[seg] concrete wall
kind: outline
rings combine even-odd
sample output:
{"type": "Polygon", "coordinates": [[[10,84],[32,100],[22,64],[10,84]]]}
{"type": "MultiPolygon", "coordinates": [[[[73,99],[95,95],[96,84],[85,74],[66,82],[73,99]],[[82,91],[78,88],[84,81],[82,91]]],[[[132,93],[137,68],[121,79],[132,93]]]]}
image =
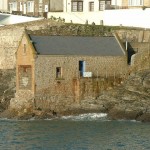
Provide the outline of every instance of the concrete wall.
{"type": "Polygon", "coordinates": [[[114,26],[120,26],[120,25],[124,26],[135,27],[150,28],[150,22],[149,20],[150,10],[149,8],[144,10],[140,9],[134,9],[118,10],[108,10],[104,11],[104,16],[103,14],[104,19],[104,23],[105,25],[114,26]]]}
{"type": "Polygon", "coordinates": [[[136,27],[146,28],[150,28],[150,22],[149,18],[150,14],[150,8],[148,8],[144,10],[142,9],[125,9],[111,10],[107,10],[95,12],[71,12],[55,13],[49,12],[48,15],[49,19],[52,16],[59,18],[60,17],[65,19],[65,22],[70,23],[72,19],[73,24],[74,23],[85,24],[88,19],[88,24],[92,24],[92,22],[95,22],[95,24],[100,25],[102,19],[104,25],[113,26],[119,26],[136,27]]]}

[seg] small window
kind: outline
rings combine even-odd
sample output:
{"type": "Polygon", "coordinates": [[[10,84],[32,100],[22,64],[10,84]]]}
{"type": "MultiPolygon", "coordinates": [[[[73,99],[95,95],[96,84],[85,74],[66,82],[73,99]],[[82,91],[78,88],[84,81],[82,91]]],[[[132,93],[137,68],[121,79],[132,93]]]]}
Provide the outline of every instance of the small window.
{"type": "Polygon", "coordinates": [[[83,1],[72,1],[72,12],[82,12],[83,10],[83,1]]]}
{"type": "Polygon", "coordinates": [[[24,44],[23,51],[24,54],[26,54],[26,44],[24,44]]]}
{"type": "Polygon", "coordinates": [[[60,67],[56,67],[56,78],[62,78],[62,68],[60,67]]]}
{"type": "Polygon", "coordinates": [[[94,11],[94,2],[89,2],[89,11],[94,11]]]}
{"type": "Polygon", "coordinates": [[[105,1],[99,1],[99,10],[101,11],[105,10],[105,1]]]}

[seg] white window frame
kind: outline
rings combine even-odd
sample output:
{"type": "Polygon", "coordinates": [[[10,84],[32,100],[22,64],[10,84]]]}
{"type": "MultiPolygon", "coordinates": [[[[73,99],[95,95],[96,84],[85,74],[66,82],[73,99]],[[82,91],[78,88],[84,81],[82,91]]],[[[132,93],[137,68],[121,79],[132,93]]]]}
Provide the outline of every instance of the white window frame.
{"type": "Polygon", "coordinates": [[[74,12],[83,12],[83,1],[72,1],[71,4],[71,11],[74,12]]]}
{"type": "Polygon", "coordinates": [[[89,2],[89,11],[92,12],[94,11],[94,1],[90,1],[92,2],[89,2]]]}
{"type": "Polygon", "coordinates": [[[10,4],[9,2],[10,10],[13,11],[17,11],[17,2],[11,2],[10,4]]]}
{"type": "Polygon", "coordinates": [[[27,4],[27,12],[34,12],[34,1],[28,1],[27,4]]]}
{"type": "Polygon", "coordinates": [[[143,6],[143,0],[128,0],[128,5],[131,6],[143,6]]]}
{"type": "Polygon", "coordinates": [[[20,2],[20,11],[23,11],[23,2],[20,2]]]}

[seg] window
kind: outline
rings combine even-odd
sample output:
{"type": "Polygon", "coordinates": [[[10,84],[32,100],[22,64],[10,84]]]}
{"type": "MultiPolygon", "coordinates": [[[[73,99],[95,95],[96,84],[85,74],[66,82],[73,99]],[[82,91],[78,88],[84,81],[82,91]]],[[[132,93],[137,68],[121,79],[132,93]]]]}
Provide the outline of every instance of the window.
{"type": "Polygon", "coordinates": [[[27,4],[27,11],[30,12],[34,12],[34,1],[28,1],[27,4]]]}
{"type": "Polygon", "coordinates": [[[62,78],[62,68],[60,67],[56,67],[56,78],[62,78]]]}
{"type": "Polygon", "coordinates": [[[83,10],[83,2],[81,1],[72,1],[72,12],[82,12],[83,10]]]}
{"type": "Polygon", "coordinates": [[[102,11],[106,9],[107,7],[107,6],[111,5],[111,0],[99,0],[99,10],[102,11]]]}
{"type": "Polygon", "coordinates": [[[105,10],[105,1],[99,1],[99,10],[101,11],[105,10]]]}
{"type": "Polygon", "coordinates": [[[42,3],[42,0],[39,0],[39,3],[42,3]]]}
{"type": "Polygon", "coordinates": [[[39,4],[39,12],[42,12],[42,4],[39,4]]]}
{"type": "Polygon", "coordinates": [[[79,61],[79,68],[80,76],[84,76],[83,75],[85,71],[86,66],[85,61],[79,61]]]}
{"type": "Polygon", "coordinates": [[[23,54],[26,54],[26,44],[24,44],[23,49],[23,54]]]}
{"type": "Polygon", "coordinates": [[[128,2],[129,6],[142,6],[143,4],[143,0],[129,0],[128,2]]]}
{"type": "Polygon", "coordinates": [[[10,11],[17,11],[17,2],[11,2],[13,3],[9,3],[10,9],[10,11]]]}
{"type": "Polygon", "coordinates": [[[89,2],[89,11],[94,11],[94,2],[89,2]]]}

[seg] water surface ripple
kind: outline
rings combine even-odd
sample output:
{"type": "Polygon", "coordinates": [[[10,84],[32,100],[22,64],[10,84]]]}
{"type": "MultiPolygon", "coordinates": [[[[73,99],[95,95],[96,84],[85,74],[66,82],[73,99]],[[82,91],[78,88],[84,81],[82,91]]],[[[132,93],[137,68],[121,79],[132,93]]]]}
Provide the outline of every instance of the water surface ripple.
{"type": "Polygon", "coordinates": [[[86,119],[78,120],[68,119],[63,119],[48,120],[34,121],[22,121],[4,120],[0,120],[0,150],[150,150],[150,123],[145,123],[129,121],[111,121],[99,119],[93,120],[84,120],[86,119]]]}

